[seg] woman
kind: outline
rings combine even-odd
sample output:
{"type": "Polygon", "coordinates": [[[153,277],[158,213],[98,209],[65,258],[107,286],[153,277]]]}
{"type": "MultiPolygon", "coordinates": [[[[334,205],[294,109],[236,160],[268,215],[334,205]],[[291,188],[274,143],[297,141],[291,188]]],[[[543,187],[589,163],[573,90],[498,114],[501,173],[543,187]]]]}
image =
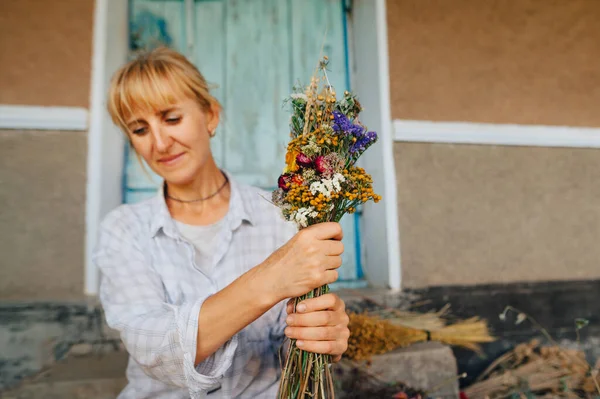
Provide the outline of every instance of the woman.
{"type": "Polygon", "coordinates": [[[299,347],[312,352],[331,354],[336,362],[347,348],[348,321],[343,302],[334,294],[303,301],[294,314],[288,300],[337,279],[343,250],[341,227],[336,223],[322,223],[297,232],[265,198],[267,193],[235,181],[231,175],[217,168],[210,149],[210,138],[215,135],[221,109],[216,99],[209,93],[205,79],[185,57],[169,49],[157,49],[126,64],[114,76],[109,89],[108,109],[113,120],[126,134],[135,151],[164,181],[160,195],[135,205],[121,205],[103,220],[94,260],[102,272],[100,297],[109,326],[119,331],[130,358],[127,370],[128,384],[119,398],[182,398],[186,397],[233,398],[276,398],[281,366],[279,351],[285,335],[297,341],[299,347]]]}

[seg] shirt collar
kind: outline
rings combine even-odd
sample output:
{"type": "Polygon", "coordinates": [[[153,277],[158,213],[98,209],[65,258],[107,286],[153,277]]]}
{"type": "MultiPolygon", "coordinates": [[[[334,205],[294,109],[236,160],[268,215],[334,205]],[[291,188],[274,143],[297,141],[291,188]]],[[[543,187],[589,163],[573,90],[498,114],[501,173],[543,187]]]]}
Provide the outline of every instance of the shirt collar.
{"type": "MultiPolygon", "coordinates": [[[[226,222],[232,231],[236,229],[245,221],[253,225],[255,220],[249,188],[244,185],[237,182],[229,172],[223,171],[228,177],[230,186],[230,203],[229,209],[225,217],[226,222]]],[[[164,184],[163,183],[157,195],[152,199],[152,220],[150,226],[150,233],[152,237],[156,236],[161,230],[166,234],[174,238],[180,236],[179,232],[169,212],[164,196],[164,184]]]]}

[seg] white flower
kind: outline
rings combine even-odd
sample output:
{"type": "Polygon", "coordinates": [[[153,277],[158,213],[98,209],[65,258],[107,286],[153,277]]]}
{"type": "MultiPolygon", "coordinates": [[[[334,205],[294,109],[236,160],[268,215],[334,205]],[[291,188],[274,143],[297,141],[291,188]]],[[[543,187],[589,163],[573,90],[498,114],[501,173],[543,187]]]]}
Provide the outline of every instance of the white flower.
{"type": "Polygon", "coordinates": [[[342,174],[338,173],[336,173],[332,178],[334,187],[337,193],[341,191],[341,187],[340,182],[345,182],[345,178],[342,174]]]}
{"type": "Polygon", "coordinates": [[[318,214],[318,213],[314,211],[314,207],[310,207],[306,208],[304,207],[297,210],[293,216],[293,220],[300,226],[303,227],[307,227],[308,225],[308,217],[315,218],[318,214]]]}
{"type": "Polygon", "coordinates": [[[308,101],[308,97],[303,93],[294,93],[289,96],[293,99],[302,99],[306,101],[308,101]]]}
{"type": "Polygon", "coordinates": [[[328,195],[327,195],[329,198],[334,191],[334,188],[332,179],[323,179],[322,181],[328,192],[328,195]]]}
{"type": "Polygon", "coordinates": [[[337,173],[330,179],[322,179],[321,181],[313,182],[310,186],[310,190],[313,195],[316,195],[320,193],[324,195],[325,197],[330,198],[333,193],[341,192],[341,187],[340,183],[345,181],[344,175],[337,173]]]}
{"type": "Polygon", "coordinates": [[[316,194],[320,193],[327,197],[330,197],[330,193],[326,186],[324,182],[326,179],[322,179],[324,180],[313,182],[310,186],[310,190],[313,195],[318,195],[316,194]]]}

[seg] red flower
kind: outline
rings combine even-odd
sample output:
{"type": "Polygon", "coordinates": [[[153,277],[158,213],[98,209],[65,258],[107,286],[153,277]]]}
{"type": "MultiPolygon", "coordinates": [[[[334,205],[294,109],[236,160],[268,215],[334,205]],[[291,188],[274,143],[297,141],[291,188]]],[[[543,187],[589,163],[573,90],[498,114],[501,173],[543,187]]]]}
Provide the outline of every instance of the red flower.
{"type": "Polygon", "coordinates": [[[288,174],[282,174],[278,179],[278,187],[284,190],[284,191],[288,191],[289,189],[289,184],[291,180],[291,176],[288,174]]]}
{"type": "Polygon", "coordinates": [[[307,156],[305,154],[299,153],[296,157],[296,164],[302,167],[310,167],[312,164],[312,160],[307,156]]]}
{"type": "Polygon", "coordinates": [[[315,166],[316,170],[320,173],[322,173],[326,172],[327,168],[327,163],[323,156],[318,156],[315,160],[315,166]]]}

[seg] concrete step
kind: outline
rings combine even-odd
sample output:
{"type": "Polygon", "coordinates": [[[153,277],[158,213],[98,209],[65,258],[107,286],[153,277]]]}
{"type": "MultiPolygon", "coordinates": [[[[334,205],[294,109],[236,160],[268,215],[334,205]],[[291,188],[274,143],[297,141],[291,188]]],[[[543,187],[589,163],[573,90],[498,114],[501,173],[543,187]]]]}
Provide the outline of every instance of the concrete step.
{"type": "MultiPolygon", "coordinates": [[[[24,305],[21,310],[10,307],[0,308],[0,318],[3,322],[0,328],[0,398],[20,399],[39,398],[82,398],[95,399],[114,398],[126,384],[125,371],[128,356],[121,346],[116,344],[119,337],[105,326],[101,312],[81,307],[54,306],[38,308],[24,305]],[[2,386],[11,387],[9,391],[2,391],[2,386]]],[[[374,377],[369,378],[391,383],[402,382],[413,388],[429,391],[433,394],[441,397],[456,398],[458,391],[456,361],[450,348],[431,342],[416,345],[373,358],[369,371],[374,377]]],[[[406,299],[382,290],[352,292],[341,295],[348,301],[361,300],[365,295],[388,307],[402,307],[406,299]]],[[[335,367],[341,371],[340,379],[352,379],[354,374],[350,370],[358,364],[335,367]]]]}
{"type": "MultiPolygon", "coordinates": [[[[369,390],[372,384],[379,382],[389,385],[400,382],[405,384],[409,387],[427,392],[427,397],[453,399],[458,397],[457,367],[455,358],[449,347],[433,342],[417,344],[382,355],[374,356],[368,366],[359,363],[346,361],[336,365],[336,382],[339,387],[337,395],[341,398],[347,397],[351,393],[358,397],[367,397],[357,395],[356,388],[352,388],[353,392],[348,392],[348,386],[356,386],[356,368],[368,371],[358,389],[369,390]]],[[[35,398],[54,399],[114,399],[126,384],[125,373],[128,357],[126,352],[120,351],[105,353],[88,353],[83,350],[81,355],[74,355],[72,350],[72,354],[49,369],[33,377],[24,380],[15,388],[7,392],[0,393],[0,397],[7,399],[31,399],[35,398]]]]}
{"type": "Polygon", "coordinates": [[[7,399],[31,399],[35,398],[54,399],[114,399],[126,384],[125,372],[128,357],[126,352],[117,351],[112,353],[94,354],[87,354],[80,356],[69,356],[65,360],[58,362],[51,368],[33,377],[24,380],[15,388],[7,392],[0,393],[0,397],[7,399]]]}
{"type": "MultiPolygon", "coordinates": [[[[457,362],[451,348],[436,342],[425,342],[416,344],[381,355],[374,356],[368,364],[361,362],[344,362],[338,367],[337,378],[342,387],[347,387],[343,391],[348,391],[348,387],[356,386],[356,379],[360,378],[366,381],[361,388],[370,390],[374,389],[372,385],[389,385],[397,383],[402,383],[411,388],[421,391],[425,391],[428,397],[453,399],[459,397],[459,385],[457,375],[457,362]]],[[[356,392],[352,392],[353,397],[361,397],[356,392]]],[[[341,393],[341,399],[347,396],[341,393]]]]}
{"type": "Polygon", "coordinates": [[[0,392],[11,388],[24,379],[34,376],[51,367],[58,361],[65,358],[74,347],[92,352],[114,351],[119,349],[119,336],[107,327],[99,304],[92,300],[69,303],[41,302],[27,303],[0,302],[0,392]]]}

